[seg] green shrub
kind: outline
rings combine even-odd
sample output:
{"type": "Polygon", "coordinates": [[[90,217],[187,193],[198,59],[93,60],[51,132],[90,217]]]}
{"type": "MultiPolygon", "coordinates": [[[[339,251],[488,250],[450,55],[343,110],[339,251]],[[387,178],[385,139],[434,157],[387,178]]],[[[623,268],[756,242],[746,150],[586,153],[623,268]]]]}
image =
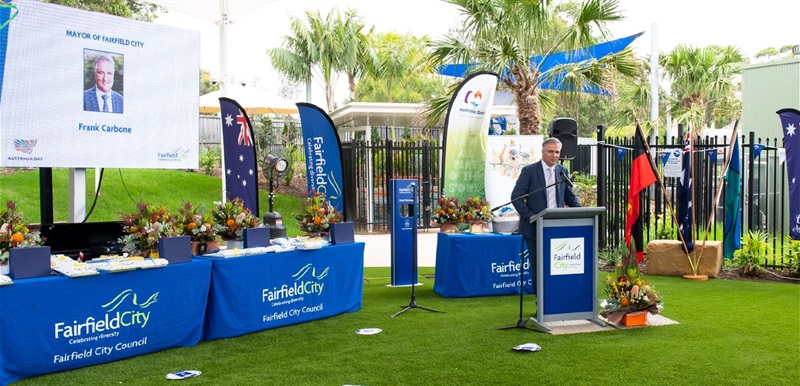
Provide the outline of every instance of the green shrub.
{"type": "Polygon", "coordinates": [[[599,252],[598,257],[601,262],[607,266],[616,266],[626,258],[630,253],[630,252],[626,245],[622,244],[616,247],[610,247],[599,252]]]}
{"type": "Polygon", "coordinates": [[[761,268],[761,264],[769,254],[773,253],[770,243],[771,236],[765,232],[757,230],[755,231],[750,231],[741,238],[741,248],[734,252],[733,259],[734,266],[742,268],[745,275],[756,275],[761,268]]]}
{"type": "Polygon", "coordinates": [[[790,235],[786,235],[785,238],[787,246],[784,247],[784,253],[787,258],[788,262],[788,269],[792,272],[796,273],[800,273],[800,240],[795,240],[791,239],[790,235]]]}
{"type": "Polygon", "coordinates": [[[199,161],[201,167],[206,175],[213,175],[215,169],[220,163],[221,159],[221,155],[220,150],[218,146],[214,146],[210,148],[202,148],[199,161]]]}

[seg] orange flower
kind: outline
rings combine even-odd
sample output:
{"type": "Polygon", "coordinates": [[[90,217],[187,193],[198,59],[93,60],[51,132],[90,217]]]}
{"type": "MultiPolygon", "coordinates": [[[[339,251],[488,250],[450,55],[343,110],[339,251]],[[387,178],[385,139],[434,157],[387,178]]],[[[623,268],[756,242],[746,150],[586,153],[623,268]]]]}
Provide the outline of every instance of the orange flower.
{"type": "Polygon", "coordinates": [[[620,298],[620,305],[623,307],[627,307],[629,305],[629,301],[628,298],[623,296],[623,297],[620,298]]]}
{"type": "Polygon", "coordinates": [[[11,236],[11,240],[12,244],[18,244],[24,241],[24,236],[20,233],[15,233],[11,236]]]}
{"type": "Polygon", "coordinates": [[[317,225],[317,226],[321,224],[322,220],[323,219],[319,216],[315,216],[314,220],[314,224],[317,225]]]}
{"type": "Polygon", "coordinates": [[[193,222],[189,222],[191,223],[187,224],[186,229],[190,231],[195,228],[197,227],[197,223],[193,222]]]}
{"type": "Polygon", "coordinates": [[[229,228],[234,226],[235,225],[235,221],[232,219],[228,219],[226,222],[226,226],[229,227],[229,228]]]}

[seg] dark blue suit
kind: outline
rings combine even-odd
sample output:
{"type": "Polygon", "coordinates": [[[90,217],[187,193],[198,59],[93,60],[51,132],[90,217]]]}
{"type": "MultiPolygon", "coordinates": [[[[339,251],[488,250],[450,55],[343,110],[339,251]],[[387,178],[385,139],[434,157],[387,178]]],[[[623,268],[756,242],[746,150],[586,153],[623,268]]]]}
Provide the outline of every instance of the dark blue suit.
{"type": "MultiPolygon", "coordinates": [[[[84,111],[95,111],[99,112],[102,111],[100,106],[98,106],[98,102],[96,94],[96,86],[84,91],[83,102],[83,106],[84,111]]],[[[113,113],[123,113],[123,96],[120,94],[112,90],[111,93],[113,109],[113,113]]]]}
{"type": "MultiPolygon", "coordinates": [[[[515,201],[513,204],[520,216],[520,222],[519,231],[525,238],[532,239],[536,239],[535,228],[535,224],[530,224],[529,220],[531,216],[538,213],[547,208],[547,188],[542,190],[527,197],[527,201],[523,200],[515,201]]],[[[511,194],[512,201],[518,197],[546,186],[546,181],[543,170],[542,161],[538,161],[523,168],[511,194]]],[[[580,203],[570,187],[565,183],[558,183],[556,186],[556,199],[558,207],[564,207],[565,204],[571,207],[581,207],[580,203]]],[[[569,175],[568,170],[563,166],[555,163],[554,168],[556,181],[562,181],[561,173],[569,175]]]]}
{"type": "MultiPolygon", "coordinates": [[[[528,249],[532,278],[536,280],[536,230],[535,224],[530,224],[530,217],[547,209],[547,189],[540,190],[524,199],[512,202],[520,217],[519,232],[525,239],[528,249]]],[[[512,201],[525,194],[547,186],[543,168],[541,160],[523,168],[511,194],[512,201]]],[[[581,207],[580,203],[570,187],[562,181],[561,173],[570,175],[565,167],[559,164],[554,164],[554,170],[555,174],[554,178],[556,182],[556,197],[557,207],[564,207],[565,204],[571,207],[581,207]]],[[[535,283],[533,287],[534,295],[536,291],[535,283]]]]}

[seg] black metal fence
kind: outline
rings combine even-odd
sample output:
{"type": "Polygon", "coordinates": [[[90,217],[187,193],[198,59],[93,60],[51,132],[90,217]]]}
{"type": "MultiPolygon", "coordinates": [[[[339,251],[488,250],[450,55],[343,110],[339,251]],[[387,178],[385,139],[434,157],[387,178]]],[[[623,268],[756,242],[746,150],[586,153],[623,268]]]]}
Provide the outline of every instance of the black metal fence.
{"type": "MultiPolygon", "coordinates": [[[[784,256],[785,239],[783,235],[788,234],[788,190],[786,178],[785,163],[780,162],[778,139],[756,138],[754,132],[740,138],[741,152],[741,180],[742,235],[758,230],[768,233],[774,251],[772,257],[767,259],[766,266],[772,268],[784,266],[788,263],[784,256]],[[764,145],[756,158],[755,145],[764,145]]],[[[730,142],[729,138],[704,137],[694,142],[694,152],[692,156],[694,201],[694,239],[697,247],[705,240],[723,241],[725,210],[725,188],[721,189],[730,142]],[[709,151],[715,153],[715,157],[709,156],[709,151]]],[[[600,247],[615,247],[624,244],[627,198],[632,158],[631,151],[620,159],[617,152],[620,147],[633,147],[632,139],[610,139],[604,142],[609,146],[603,146],[603,134],[601,129],[597,138],[601,144],[596,146],[599,171],[606,171],[598,173],[598,204],[607,208],[601,231],[600,247]]],[[[676,200],[679,177],[665,177],[643,192],[640,211],[642,218],[645,243],[652,239],[678,239],[672,216],[672,207],[677,214],[676,200]]],[[[649,145],[656,158],[656,166],[661,165],[657,155],[662,152],[685,148],[679,136],[671,138],[658,138],[657,143],[649,145]]]]}
{"type": "MultiPolygon", "coordinates": [[[[393,179],[415,179],[420,189],[420,200],[418,204],[419,228],[430,228],[432,211],[442,192],[442,172],[440,162],[442,151],[440,131],[424,132],[419,130],[388,127],[374,127],[371,132],[361,135],[342,144],[347,218],[352,219],[357,232],[389,232],[389,182],[393,179]]],[[[783,251],[787,246],[783,235],[788,234],[788,185],[784,163],[780,162],[779,148],[782,142],[778,139],[756,138],[754,132],[740,138],[741,152],[741,179],[742,235],[757,230],[770,234],[774,254],[767,262],[767,268],[787,265],[783,251]],[[757,158],[754,150],[757,144],[764,146],[757,158]]],[[[632,139],[604,139],[603,130],[598,131],[598,145],[578,145],[575,159],[565,162],[571,171],[597,175],[598,183],[597,190],[598,204],[608,208],[601,224],[600,247],[616,247],[624,244],[625,217],[632,157],[632,151],[618,159],[618,147],[632,148],[632,139]]],[[[701,243],[703,239],[723,241],[725,188],[717,198],[728,153],[729,138],[706,137],[695,140],[693,158],[693,180],[695,216],[694,240],[701,243]],[[716,155],[715,160],[708,156],[709,149],[716,155]]],[[[645,242],[654,239],[678,239],[670,208],[676,208],[678,177],[667,177],[643,192],[641,210],[645,242]]],[[[654,155],[684,148],[680,132],[677,137],[657,139],[650,147],[654,155]]],[[[267,147],[272,152],[281,152],[278,144],[267,147]]]]}
{"type": "Polygon", "coordinates": [[[359,140],[343,144],[345,185],[353,188],[346,196],[347,218],[354,219],[356,231],[367,232],[388,232],[389,216],[390,212],[388,197],[390,186],[389,182],[393,179],[415,179],[420,189],[418,208],[419,228],[430,228],[432,209],[441,194],[441,172],[439,166],[439,161],[442,148],[438,143],[429,140],[417,141],[394,141],[386,139],[375,142],[359,140]]]}

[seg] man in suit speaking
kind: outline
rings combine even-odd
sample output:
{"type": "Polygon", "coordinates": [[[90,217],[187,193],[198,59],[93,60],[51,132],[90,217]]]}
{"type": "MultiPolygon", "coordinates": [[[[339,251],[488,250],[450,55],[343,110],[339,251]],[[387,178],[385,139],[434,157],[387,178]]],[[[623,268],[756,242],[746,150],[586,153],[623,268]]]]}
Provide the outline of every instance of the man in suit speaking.
{"type": "Polygon", "coordinates": [[[118,113],[123,113],[123,96],[111,89],[114,83],[115,67],[115,63],[111,57],[104,55],[99,55],[94,62],[94,70],[95,86],[85,91],[83,99],[84,111],[92,111],[118,113]]]}
{"type": "MultiPolygon", "coordinates": [[[[525,239],[531,261],[531,269],[534,281],[536,277],[535,253],[536,249],[536,225],[530,223],[530,219],[546,208],[560,208],[566,205],[570,207],[581,207],[580,202],[574,194],[570,183],[565,182],[569,172],[565,167],[557,163],[559,159],[562,146],[561,141],[554,136],[544,141],[542,147],[542,160],[525,166],[521,171],[511,195],[514,206],[520,217],[519,232],[525,239]],[[524,199],[516,200],[521,196],[531,192],[536,192],[524,199]]],[[[536,288],[534,284],[534,294],[536,288]]]]}

